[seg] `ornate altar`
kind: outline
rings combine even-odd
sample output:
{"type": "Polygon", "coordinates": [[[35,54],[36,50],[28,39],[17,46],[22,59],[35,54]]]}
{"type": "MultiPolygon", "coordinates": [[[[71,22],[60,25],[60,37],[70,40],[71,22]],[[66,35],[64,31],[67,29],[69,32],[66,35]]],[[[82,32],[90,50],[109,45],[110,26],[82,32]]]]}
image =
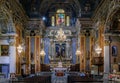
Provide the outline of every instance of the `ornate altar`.
{"type": "Polygon", "coordinates": [[[73,61],[69,58],[61,58],[63,59],[57,58],[53,58],[55,59],[50,59],[50,66],[54,68],[57,67],[58,67],[58,63],[61,62],[62,62],[62,67],[69,67],[71,65],[71,61],[73,61]]]}

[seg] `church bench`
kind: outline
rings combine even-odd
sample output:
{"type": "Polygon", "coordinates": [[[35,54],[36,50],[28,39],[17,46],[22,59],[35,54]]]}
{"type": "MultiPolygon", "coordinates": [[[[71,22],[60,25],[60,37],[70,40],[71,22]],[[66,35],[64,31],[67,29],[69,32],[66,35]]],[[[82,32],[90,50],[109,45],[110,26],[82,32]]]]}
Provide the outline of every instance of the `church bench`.
{"type": "Polygon", "coordinates": [[[12,81],[12,83],[51,83],[51,76],[32,76],[34,77],[29,77],[22,80],[12,81]]]}
{"type": "MultiPolygon", "coordinates": [[[[79,82],[96,82],[96,81],[98,82],[98,81],[93,79],[94,78],[88,77],[88,76],[68,76],[67,80],[68,79],[68,83],[79,83],[79,82]]],[[[100,81],[99,82],[100,82],[100,81]]]]}

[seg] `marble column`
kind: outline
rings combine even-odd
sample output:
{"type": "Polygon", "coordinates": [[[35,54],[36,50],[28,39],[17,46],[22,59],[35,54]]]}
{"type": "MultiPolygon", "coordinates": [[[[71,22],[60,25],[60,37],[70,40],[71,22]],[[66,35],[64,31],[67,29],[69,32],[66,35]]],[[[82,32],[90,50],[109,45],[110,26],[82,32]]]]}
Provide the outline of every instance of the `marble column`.
{"type": "Polygon", "coordinates": [[[70,43],[66,42],[66,56],[64,57],[68,58],[69,56],[69,44],[70,43]]]}
{"type": "Polygon", "coordinates": [[[49,56],[52,57],[51,53],[52,49],[51,51],[52,47],[51,45],[51,41],[50,39],[49,50],[49,56]]]}
{"type": "Polygon", "coordinates": [[[72,38],[72,58],[73,62],[72,60],[73,64],[76,64],[76,38],[72,38]]]}
{"type": "Polygon", "coordinates": [[[109,37],[105,37],[104,40],[104,78],[108,77],[108,75],[110,71],[110,56],[109,52],[110,54],[109,49],[109,37]]]}
{"type": "Polygon", "coordinates": [[[55,46],[55,41],[53,44],[53,56],[56,57],[55,46]]]}
{"type": "Polygon", "coordinates": [[[9,48],[9,52],[10,62],[9,61],[10,65],[10,69],[9,73],[16,73],[16,50],[15,43],[15,39],[13,38],[14,39],[10,39],[9,46],[10,44],[9,48]]]}
{"type": "Polygon", "coordinates": [[[45,61],[44,60],[45,64],[49,64],[49,44],[50,42],[49,38],[44,38],[44,50],[46,54],[44,59],[45,61]]]}
{"type": "Polygon", "coordinates": [[[51,49],[51,53],[53,59],[54,57],[54,44],[52,39],[51,49]]]}

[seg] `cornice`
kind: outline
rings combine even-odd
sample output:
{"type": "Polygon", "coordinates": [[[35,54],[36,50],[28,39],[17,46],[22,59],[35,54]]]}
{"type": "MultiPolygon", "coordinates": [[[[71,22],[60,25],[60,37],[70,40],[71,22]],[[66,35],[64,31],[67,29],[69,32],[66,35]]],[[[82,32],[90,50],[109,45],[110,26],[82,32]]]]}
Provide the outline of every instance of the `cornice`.
{"type": "Polygon", "coordinates": [[[79,18],[80,24],[81,24],[81,28],[92,28],[93,23],[91,19],[89,18],[79,18]]]}

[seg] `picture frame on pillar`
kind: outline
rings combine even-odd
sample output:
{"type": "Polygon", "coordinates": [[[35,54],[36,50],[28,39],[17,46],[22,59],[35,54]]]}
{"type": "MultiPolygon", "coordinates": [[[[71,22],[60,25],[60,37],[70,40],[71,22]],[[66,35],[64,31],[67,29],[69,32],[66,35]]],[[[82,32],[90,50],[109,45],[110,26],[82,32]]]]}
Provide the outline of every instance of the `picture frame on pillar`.
{"type": "Polygon", "coordinates": [[[112,56],[117,56],[117,46],[112,46],[112,56]]]}

